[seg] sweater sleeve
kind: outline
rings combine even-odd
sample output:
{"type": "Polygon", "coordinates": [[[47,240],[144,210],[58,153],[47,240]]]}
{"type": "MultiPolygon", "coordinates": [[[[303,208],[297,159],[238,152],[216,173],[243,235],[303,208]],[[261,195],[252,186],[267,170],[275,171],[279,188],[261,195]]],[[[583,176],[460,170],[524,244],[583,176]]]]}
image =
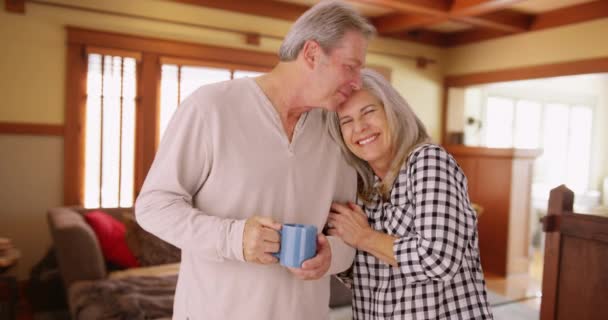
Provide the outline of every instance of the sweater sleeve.
{"type": "Polygon", "coordinates": [[[193,197],[203,186],[207,177],[210,173],[213,163],[211,140],[213,131],[207,124],[208,120],[194,98],[190,97],[178,108],[165,132],[157,153],[135,204],[136,219],[143,228],[164,240],[184,250],[190,250],[198,252],[207,259],[220,262],[225,259],[244,260],[242,250],[242,240],[244,220],[227,219],[215,216],[210,212],[203,212],[193,206],[193,197]]]}
{"type": "Polygon", "coordinates": [[[327,236],[328,241],[330,245],[332,253],[331,265],[326,275],[331,275],[339,273],[346,270],[352,266],[355,256],[356,250],[345,243],[344,241],[337,237],[333,236],[327,236]]]}
{"type": "Polygon", "coordinates": [[[409,179],[411,183],[405,183],[410,191],[414,214],[413,228],[410,233],[394,242],[393,249],[401,272],[413,282],[436,281],[445,281],[451,279],[459,269],[466,250],[475,230],[475,217],[470,207],[466,187],[466,178],[452,157],[440,147],[433,146],[424,148],[412,156],[406,171],[401,173],[399,179],[409,179]]]}

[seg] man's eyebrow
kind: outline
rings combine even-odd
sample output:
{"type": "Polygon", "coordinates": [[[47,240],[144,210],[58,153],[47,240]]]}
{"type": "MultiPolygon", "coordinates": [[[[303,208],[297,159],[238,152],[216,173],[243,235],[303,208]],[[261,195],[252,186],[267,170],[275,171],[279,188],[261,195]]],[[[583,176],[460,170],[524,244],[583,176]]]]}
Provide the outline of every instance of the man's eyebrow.
{"type": "Polygon", "coordinates": [[[347,60],[352,63],[356,64],[358,67],[363,66],[363,65],[362,61],[357,58],[351,57],[352,58],[348,58],[347,60]]]}

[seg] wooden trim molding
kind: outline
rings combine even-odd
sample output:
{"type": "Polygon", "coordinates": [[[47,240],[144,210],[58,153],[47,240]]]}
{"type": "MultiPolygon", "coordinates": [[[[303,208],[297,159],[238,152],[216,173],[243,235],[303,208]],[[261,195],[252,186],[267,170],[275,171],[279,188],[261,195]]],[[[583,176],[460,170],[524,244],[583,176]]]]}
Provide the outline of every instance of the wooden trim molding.
{"type": "Polygon", "coordinates": [[[85,140],[84,131],[86,120],[85,108],[86,102],[87,62],[85,51],[85,47],[77,44],[68,44],[67,54],[66,92],[64,154],[64,205],[82,205],[82,201],[84,192],[84,168],[85,140]]]}
{"type": "Polygon", "coordinates": [[[608,57],[598,58],[583,60],[558,63],[535,66],[523,67],[493,71],[474,73],[462,75],[451,76],[445,77],[445,85],[449,87],[461,87],[473,85],[497,82],[523,80],[551,77],[593,73],[597,73],[608,72],[608,57]]]}
{"type": "Polygon", "coordinates": [[[236,69],[242,69],[254,71],[265,72],[269,72],[272,68],[265,67],[261,67],[245,65],[240,64],[236,63],[224,62],[214,62],[206,61],[198,59],[189,59],[169,57],[164,56],[159,58],[160,64],[164,64],[185,65],[190,66],[209,67],[213,68],[236,69]]]}
{"type": "Polygon", "coordinates": [[[68,43],[89,46],[132,51],[137,52],[152,52],[162,56],[169,56],[183,58],[223,62],[230,61],[236,61],[243,65],[271,68],[278,62],[278,58],[276,54],[239,49],[220,47],[144,37],[118,34],[109,32],[94,31],[72,27],[67,27],[68,35],[68,43]]]}
{"type": "Polygon", "coordinates": [[[0,122],[0,134],[28,135],[53,136],[64,136],[64,125],[43,124],[27,123],[5,122],[0,122]]]}
{"type": "Polygon", "coordinates": [[[25,14],[25,0],[5,0],[5,10],[9,12],[23,14],[25,14]]]}
{"type": "Polygon", "coordinates": [[[87,46],[85,49],[86,54],[97,54],[115,56],[127,57],[135,59],[137,62],[141,61],[141,52],[135,52],[127,50],[116,49],[96,47],[92,46],[87,46]]]}
{"type": "Polygon", "coordinates": [[[155,53],[144,53],[142,63],[138,65],[137,93],[139,98],[136,119],[136,134],[134,192],[134,198],[138,195],[147,174],[152,164],[158,143],[158,123],[160,103],[160,92],[161,70],[160,57],[155,53]]]}

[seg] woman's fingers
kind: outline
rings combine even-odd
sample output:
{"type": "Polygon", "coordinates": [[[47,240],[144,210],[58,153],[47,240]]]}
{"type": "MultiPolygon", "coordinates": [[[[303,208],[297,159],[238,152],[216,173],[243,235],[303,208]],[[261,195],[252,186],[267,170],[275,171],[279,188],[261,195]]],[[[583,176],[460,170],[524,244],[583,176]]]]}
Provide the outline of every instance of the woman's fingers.
{"type": "Polygon", "coordinates": [[[336,213],[340,214],[344,214],[350,212],[351,210],[350,208],[345,205],[335,202],[334,202],[331,207],[331,210],[336,213]]]}
{"type": "Polygon", "coordinates": [[[327,223],[329,228],[336,228],[341,226],[345,223],[347,223],[348,219],[349,218],[344,215],[336,214],[330,214],[328,218],[327,223]]]}
{"type": "Polygon", "coordinates": [[[349,208],[355,212],[358,213],[365,215],[364,211],[362,209],[359,205],[355,204],[356,203],[349,202],[348,205],[349,208]]]}

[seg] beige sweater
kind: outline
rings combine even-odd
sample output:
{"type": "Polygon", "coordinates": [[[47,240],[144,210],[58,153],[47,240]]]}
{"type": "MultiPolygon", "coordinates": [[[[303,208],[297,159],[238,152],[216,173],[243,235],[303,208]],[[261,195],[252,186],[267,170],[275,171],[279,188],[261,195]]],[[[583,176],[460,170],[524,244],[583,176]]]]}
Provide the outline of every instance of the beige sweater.
{"type": "MultiPolygon", "coordinates": [[[[338,147],[331,139],[323,122],[321,110],[316,109],[300,116],[291,144],[284,131],[277,112],[253,79],[245,78],[201,87],[184,101],[169,124],[135,206],[137,221],[147,230],[182,249],[182,257],[174,309],[174,319],[328,319],[329,276],[313,281],[298,280],[285,268],[279,265],[258,265],[245,262],[242,253],[242,234],[245,220],[252,215],[270,216],[280,223],[312,223],[322,230],[332,201],[354,201],[356,192],[356,172],[345,163],[338,147]]],[[[337,238],[329,237],[332,253],[332,261],[328,275],[347,269],[353,261],[354,250],[337,238]]]]}

